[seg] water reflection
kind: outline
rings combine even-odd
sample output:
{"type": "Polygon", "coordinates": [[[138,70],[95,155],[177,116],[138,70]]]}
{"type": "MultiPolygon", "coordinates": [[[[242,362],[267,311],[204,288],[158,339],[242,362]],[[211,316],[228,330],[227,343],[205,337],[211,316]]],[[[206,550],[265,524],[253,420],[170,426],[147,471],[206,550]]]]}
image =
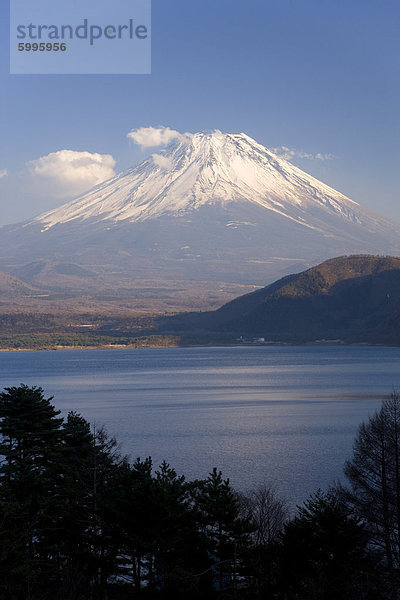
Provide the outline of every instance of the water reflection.
{"type": "Polygon", "coordinates": [[[211,348],[0,353],[0,376],[2,386],[24,383],[42,386],[48,395],[55,395],[55,404],[65,412],[78,410],[89,420],[106,426],[122,443],[123,451],[135,457],[152,455],[156,464],[165,458],[179,471],[190,477],[204,477],[214,465],[221,468],[237,487],[246,488],[265,480],[272,480],[297,503],[319,487],[324,488],[340,476],[344,460],[349,456],[358,425],[380,405],[380,401],[395,387],[400,387],[400,348],[364,347],[244,347],[238,348],[211,348]]]}

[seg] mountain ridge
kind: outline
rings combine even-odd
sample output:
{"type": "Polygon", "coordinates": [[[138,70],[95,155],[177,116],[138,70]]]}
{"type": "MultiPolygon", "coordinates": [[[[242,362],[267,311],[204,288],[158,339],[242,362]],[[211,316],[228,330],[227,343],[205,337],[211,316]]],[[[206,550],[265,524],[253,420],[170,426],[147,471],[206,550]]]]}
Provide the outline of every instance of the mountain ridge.
{"type": "Polygon", "coordinates": [[[340,339],[345,342],[386,343],[400,343],[400,257],[356,255],[330,259],[301,273],[285,277],[261,289],[234,299],[213,312],[170,317],[161,322],[161,330],[193,332],[228,333],[234,336],[260,336],[267,340],[285,342],[310,342],[319,339],[340,339]]]}

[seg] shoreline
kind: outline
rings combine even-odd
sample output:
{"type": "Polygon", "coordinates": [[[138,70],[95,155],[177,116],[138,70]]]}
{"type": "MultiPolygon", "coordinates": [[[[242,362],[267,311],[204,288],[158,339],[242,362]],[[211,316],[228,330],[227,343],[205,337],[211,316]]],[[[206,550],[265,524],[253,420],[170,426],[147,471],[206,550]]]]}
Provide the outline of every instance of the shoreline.
{"type": "Polygon", "coordinates": [[[295,347],[299,346],[338,347],[347,347],[351,346],[364,347],[400,347],[400,344],[377,343],[363,342],[317,342],[281,342],[259,343],[230,343],[189,344],[149,345],[125,344],[107,344],[95,346],[84,346],[80,345],[74,346],[64,346],[60,345],[48,347],[0,348],[0,352],[50,352],[74,350],[92,350],[149,349],[195,348],[226,347],[226,348],[253,347],[265,347],[288,346],[295,347]]]}

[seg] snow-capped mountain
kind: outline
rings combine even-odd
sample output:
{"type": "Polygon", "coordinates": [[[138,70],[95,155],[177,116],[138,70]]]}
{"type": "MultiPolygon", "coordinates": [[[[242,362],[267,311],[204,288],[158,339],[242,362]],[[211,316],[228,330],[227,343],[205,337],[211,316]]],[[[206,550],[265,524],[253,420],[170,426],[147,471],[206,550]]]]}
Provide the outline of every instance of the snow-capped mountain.
{"type": "Polygon", "coordinates": [[[159,153],[155,153],[138,165],[97,186],[82,196],[25,224],[2,228],[0,239],[0,268],[37,285],[68,287],[71,277],[90,272],[99,280],[106,274],[112,275],[114,290],[135,278],[142,280],[180,282],[179,287],[184,290],[187,281],[202,281],[203,289],[218,289],[216,283],[252,285],[264,285],[281,276],[337,255],[360,253],[400,255],[400,226],[368,210],[294,166],[244,134],[226,134],[215,131],[183,136],[159,153]],[[39,267],[44,261],[51,261],[44,270],[39,267]],[[30,270],[25,267],[27,263],[35,265],[30,270]],[[56,262],[58,271],[51,270],[56,262]]]}
{"type": "Polygon", "coordinates": [[[208,134],[198,133],[174,143],[162,154],[154,154],[139,165],[99,185],[78,199],[38,217],[35,221],[43,224],[45,229],[61,223],[89,220],[120,222],[136,222],[168,216],[179,216],[192,213],[202,207],[215,205],[228,210],[232,205],[261,207],[293,221],[306,228],[319,228],[310,214],[305,218],[307,212],[324,206],[327,215],[340,216],[345,221],[361,224],[368,221],[368,217],[359,215],[359,205],[333,189],[310,176],[244,134],[224,134],[218,130],[208,134]]]}

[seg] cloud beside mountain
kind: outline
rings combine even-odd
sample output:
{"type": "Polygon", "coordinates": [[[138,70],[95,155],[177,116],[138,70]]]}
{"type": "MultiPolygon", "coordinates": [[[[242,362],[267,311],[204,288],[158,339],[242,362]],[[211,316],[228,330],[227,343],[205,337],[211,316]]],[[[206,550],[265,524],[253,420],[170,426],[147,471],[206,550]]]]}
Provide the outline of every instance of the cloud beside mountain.
{"type": "Polygon", "coordinates": [[[187,139],[192,135],[188,133],[181,133],[168,127],[161,126],[159,127],[143,127],[131,130],[127,135],[127,137],[142,148],[142,149],[167,145],[172,141],[178,139],[187,139]]]}
{"type": "Polygon", "coordinates": [[[116,162],[112,155],[68,150],[64,149],[28,162],[27,167],[28,175],[34,192],[59,198],[75,196],[116,175],[114,169],[116,162]]]}

